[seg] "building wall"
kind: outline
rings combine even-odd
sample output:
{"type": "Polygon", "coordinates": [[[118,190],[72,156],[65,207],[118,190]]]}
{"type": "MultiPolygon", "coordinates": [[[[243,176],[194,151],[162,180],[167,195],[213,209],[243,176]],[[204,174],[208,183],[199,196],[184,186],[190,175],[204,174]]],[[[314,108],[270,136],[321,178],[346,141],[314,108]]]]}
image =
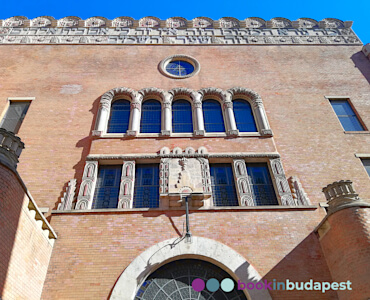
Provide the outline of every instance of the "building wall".
{"type": "Polygon", "coordinates": [[[44,234],[42,230],[28,209],[29,198],[25,193],[23,187],[14,173],[0,163],[0,254],[0,297],[4,300],[22,299],[27,300],[35,300],[40,299],[48,267],[51,254],[53,248],[49,240],[44,234]]]}
{"type": "MultiPolygon", "coordinates": [[[[43,293],[42,299],[107,299],[116,281],[127,266],[140,254],[150,247],[162,241],[183,235],[184,231],[185,213],[181,211],[168,211],[104,213],[86,213],[82,215],[77,213],[64,213],[53,215],[52,226],[58,231],[58,237],[52,257],[43,293]]],[[[332,281],[316,235],[307,237],[307,232],[312,232],[316,224],[320,219],[315,211],[254,211],[222,210],[221,211],[203,212],[190,211],[190,230],[193,235],[212,239],[230,247],[239,253],[254,266],[263,278],[269,281],[283,281],[287,279],[298,281],[308,281],[313,278],[318,281],[332,281]]],[[[324,295],[319,291],[300,292],[296,291],[271,291],[273,299],[304,299],[304,297],[319,299],[335,299],[335,292],[329,292],[324,295]]],[[[154,270],[157,266],[147,265],[154,270]]]]}
{"type": "MultiPolygon", "coordinates": [[[[75,177],[80,183],[87,154],[100,154],[155,153],[165,146],[172,150],[175,146],[198,148],[205,145],[210,153],[229,152],[276,152],[280,154],[287,177],[297,176],[313,205],[326,200],[321,188],[336,180],[351,179],[357,192],[365,199],[370,198],[369,177],[355,153],[368,153],[370,138],[369,132],[363,134],[345,133],[325,95],[349,97],[365,124],[370,128],[369,83],[360,70],[370,66],[370,62],[362,55],[360,46],[127,46],[50,45],[42,46],[21,46],[7,45],[0,48],[0,55],[8,59],[0,61],[0,111],[6,106],[6,97],[35,97],[18,134],[26,145],[18,169],[27,186],[42,207],[56,208],[69,180],[75,177]],[[91,134],[95,121],[101,95],[112,88],[122,86],[138,90],[148,87],[155,87],[167,90],[177,87],[185,87],[195,90],[207,87],[226,89],[239,86],[251,89],[261,95],[270,125],[274,133],[274,138],[243,137],[235,138],[178,138],[94,139],[91,134]],[[170,79],[160,74],[157,67],[161,60],[173,54],[188,54],[200,61],[201,71],[197,76],[181,80],[170,79]]],[[[149,212],[135,210],[131,212],[52,214],[51,223],[59,236],[53,254],[42,299],[106,299],[120,274],[137,255],[153,244],[178,235],[182,230],[185,217],[183,211],[149,212]]],[[[214,239],[231,247],[242,255],[267,279],[280,279],[330,281],[331,277],[316,237],[311,233],[326,214],[322,208],[311,209],[210,211],[192,212],[190,218],[192,234],[214,239]]],[[[311,292],[303,294],[274,292],[273,297],[284,299],[311,298],[319,299],[336,298],[335,293],[325,294],[311,292]]]]}
{"type": "Polygon", "coordinates": [[[7,97],[33,96],[37,99],[32,103],[19,133],[26,145],[19,166],[19,172],[41,206],[55,207],[69,179],[74,178],[80,180],[86,155],[131,152],[157,152],[163,146],[187,145],[197,149],[198,144],[207,146],[210,152],[220,152],[230,149],[258,152],[273,151],[280,153],[287,176],[297,175],[313,203],[325,200],[320,188],[338,179],[351,178],[357,191],[365,198],[370,198],[370,189],[367,176],[361,162],[353,153],[367,153],[370,141],[370,134],[345,134],[325,95],[348,95],[366,125],[370,126],[370,108],[366,101],[370,92],[369,84],[360,71],[353,65],[369,66],[370,63],[362,53],[363,59],[352,59],[362,49],[356,46],[158,46],[91,46],[85,45],[75,46],[20,46],[8,45],[0,48],[0,54],[8,59],[0,61],[2,87],[0,91],[1,107],[5,107],[7,97]],[[226,89],[237,86],[250,88],[261,95],[271,127],[275,135],[273,139],[243,138],[229,139],[224,143],[213,143],[224,139],[205,139],[173,138],[160,141],[153,139],[138,139],[134,140],[108,139],[92,141],[91,132],[98,109],[99,97],[109,89],[121,86],[129,87],[137,90],[147,87],[157,87],[167,90],[177,87],[186,87],[196,90],[206,87],[215,87],[226,89]],[[184,80],[169,79],[158,72],[158,64],[163,58],[178,53],[194,56],[201,63],[201,70],[198,75],[184,80]],[[217,65],[214,61],[223,61],[217,65]],[[147,147],[149,141],[153,146],[147,147]]]}

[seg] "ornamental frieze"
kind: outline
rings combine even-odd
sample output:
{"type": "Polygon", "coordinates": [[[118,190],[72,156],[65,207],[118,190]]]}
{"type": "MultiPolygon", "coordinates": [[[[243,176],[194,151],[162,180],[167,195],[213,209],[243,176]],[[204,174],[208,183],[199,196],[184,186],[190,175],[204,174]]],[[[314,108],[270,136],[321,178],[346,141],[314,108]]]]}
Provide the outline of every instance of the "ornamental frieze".
{"type": "Polygon", "coordinates": [[[119,17],[113,20],[109,20],[102,17],[93,17],[83,21],[77,17],[66,17],[59,20],[46,16],[29,20],[24,17],[17,16],[0,21],[0,44],[173,44],[177,45],[188,44],[227,44],[231,45],[246,44],[280,44],[284,45],[295,44],[336,44],[361,45],[362,43],[351,28],[352,22],[329,18],[318,22],[312,19],[304,18],[293,21],[283,18],[274,18],[268,21],[255,17],[239,20],[229,17],[224,17],[217,21],[204,17],[198,17],[191,21],[178,17],[173,17],[163,21],[154,17],[147,17],[137,20],[127,17],[119,17]]]}

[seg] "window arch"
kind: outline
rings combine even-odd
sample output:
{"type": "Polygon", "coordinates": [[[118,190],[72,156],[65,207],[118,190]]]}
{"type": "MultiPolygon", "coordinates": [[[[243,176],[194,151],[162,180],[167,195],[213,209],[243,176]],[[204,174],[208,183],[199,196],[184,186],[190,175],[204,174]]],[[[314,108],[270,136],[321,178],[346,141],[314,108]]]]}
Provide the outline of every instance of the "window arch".
{"type": "Polygon", "coordinates": [[[177,133],[193,133],[193,129],[192,112],[191,104],[186,100],[177,100],[173,102],[172,107],[172,132],[177,133]]]}
{"type": "Polygon", "coordinates": [[[253,114],[251,106],[249,102],[245,100],[241,99],[237,99],[233,101],[233,106],[236,124],[239,131],[240,132],[256,132],[258,131],[256,125],[253,114]]]}
{"type": "Polygon", "coordinates": [[[221,106],[219,102],[215,100],[207,100],[203,101],[203,111],[204,119],[205,131],[208,132],[225,132],[225,129],[223,117],[221,106]]]}
{"type": "Polygon", "coordinates": [[[114,101],[111,107],[111,112],[108,124],[107,133],[125,133],[128,129],[129,125],[130,111],[130,102],[127,100],[118,100],[114,101]]]}
{"type": "Polygon", "coordinates": [[[140,130],[141,133],[160,133],[161,131],[161,104],[158,100],[150,99],[152,100],[147,100],[143,102],[142,107],[142,112],[140,130]]]}

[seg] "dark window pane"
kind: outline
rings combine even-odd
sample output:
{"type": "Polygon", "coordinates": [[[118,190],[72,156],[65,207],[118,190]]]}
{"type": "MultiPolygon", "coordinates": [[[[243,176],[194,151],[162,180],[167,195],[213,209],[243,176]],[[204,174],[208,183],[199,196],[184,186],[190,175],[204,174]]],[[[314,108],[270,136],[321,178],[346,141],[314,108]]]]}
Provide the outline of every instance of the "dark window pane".
{"type": "Polygon", "coordinates": [[[172,131],[175,133],[193,133],[192,112],[191,105],[188,101],[184,100],[178,100],[173,102],[172,109],[172,114],[173,118],[172,121],[173,128],[172,126],[172,131]]]}
{"type": "Polygon", "coordinates": [[[18,133],[20,127],[26,114],[30,104],[30,102],[14,101],[12,101],[1,123],[0,127],[5,129],[14,133],[18,133]]]}
{"type": "Polygon", "coordinates": [[[362,159],[362,162],[369,176],[370,176],[370,159],[362,159]]]}
{"type": "Polygon", "coordinates": [[[161,105],[159,101],[155,100],[146,100],[142,105],[142,112],[141,121],[140,132],[143,133],[160,133],[161,131],[161,105]]]}
{"type": "Polygon", "coordinates": [[[234,100],[233,102],[233,106],[235,118],[238,130],[241,132],[257,132],[257,128],[255,122],[250,104],[247,101],[243,100],[234,100]]]}
{"type": "Polygon", "coordinates": [[[225,132],[225,130],[222,112],[220,103],[218,101],[214,100],[207,100],[203,102],[203,107],[204,123],[206,132],[225,132]]]}
{"type": "Polygon", "coordinates": [[[122,165],[115,165],[113,166],[100,166],[99,169],[96,188],[94,196],[93,204],[93,208],[97,209],[102,208],[117,208],[118,204],[118,201],[120,184],[122,168],[122,165]]]}
{"type": "Polygon", "coordinates": [[[238,206],[238,201],[236,193],[234,179],[232,169],[230,164],[210,164],[210,170],[212,190],[213,201],[215,206],[238,206]]]}
{"type": "Polygon", "coordinates": [[[341,123],[345,131],[363,131],[364,129],[353,110],[348,101],[344,100],[339,100],[341,101],[330,101],[331,104],[341,123]]]}
{"type": "Polygon", "coordinates": [[[179,61],[173,61],[167,64],[166,69],[167,72],[173,75],[180,76],[185,76],[192,73],[194,70],[194,66],[191,64],[185,61],[179,61]]]}
{"type": "Polygon", "coordinates": [[[142,165],[136,165],[135,183],[133,207],[136,208],[154,208],[159,207],[159,164],[144,164],[142,165]]]}
{"type": "Polygon", "coordinates": [[[247,168],[247,172],[249,177],[249,181],[251,185],[251,189],[253,193],[253,198],[257,205],[278,205],[278,204],[271,179],[267,165],[263,163],[250,163],[246,164],[247,168]]]}
{"type": "Polygon", "coordinates": [[[111,109],[111,115],[109,120],[107,132],[110,133],[124,133],[128,130],[130,114],[130,102],[126,100],[118,100],[113,102],[111,109]]]}

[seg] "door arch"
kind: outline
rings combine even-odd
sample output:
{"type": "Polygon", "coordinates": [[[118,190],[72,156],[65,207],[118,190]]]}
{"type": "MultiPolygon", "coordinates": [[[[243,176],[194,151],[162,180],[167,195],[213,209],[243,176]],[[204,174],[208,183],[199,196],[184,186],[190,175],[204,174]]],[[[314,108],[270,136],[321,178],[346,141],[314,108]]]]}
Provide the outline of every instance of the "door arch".
{"type": "MultiPolygon", "coordinates": [[[[117,281],[113,289],[109,300],[133,300],[137,294],[138,290],[149,276],[162,266],[176,260],[183,259],[196,259],[206,261],[215,265],[227,272],[230,277],[237,281],[239,280],[246,284],[262,282],[262,279],[254,267],[245,260],[241,255],[231,248],[217,241],[201,237],[192,236],[192,243],[187,243],[185,239],[174,238],[159,243],[149,248],[133,260],[125,269],[117,281]]],[[[258,300],[271,300],[272,298],[267,290],[251,289],[253,290],[243,291],[247,299],[258,300]]]]}

